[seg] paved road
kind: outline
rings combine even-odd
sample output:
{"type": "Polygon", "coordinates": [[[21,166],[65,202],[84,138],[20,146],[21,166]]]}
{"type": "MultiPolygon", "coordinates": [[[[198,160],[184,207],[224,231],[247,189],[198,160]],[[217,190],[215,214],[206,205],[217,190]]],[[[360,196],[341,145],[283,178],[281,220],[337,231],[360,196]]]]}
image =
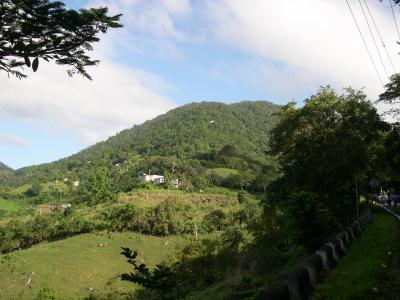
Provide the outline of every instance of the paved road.
{"type": "Polygon", "coordinates": [[[395,206],[397,207],[385,205],[381,204],[380,206],[387,211],[391,213],[396,216],[397,219],[400,220],[400,206],[395,206]]]}

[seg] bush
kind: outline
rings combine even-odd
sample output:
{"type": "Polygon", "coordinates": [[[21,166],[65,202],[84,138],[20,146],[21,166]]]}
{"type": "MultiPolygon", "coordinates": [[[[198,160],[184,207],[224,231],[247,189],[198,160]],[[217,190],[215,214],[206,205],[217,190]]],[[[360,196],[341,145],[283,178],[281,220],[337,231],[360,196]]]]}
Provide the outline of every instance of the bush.
{"type": "Polygon", "coordinates": [[[295,241],[299,244],[304,246],[309,250],[313,251],[320,247],[324,241],[332,235],[340,230],[340,226],[333,214],[320,200],[317,194],[303,191],[298,193],[293,193],[289,195],[288,204],[289,220],[291,227],[291,233],[295,241]]]}
{"type": "Polygon", "coordinates": [[[223,230],[225,226],[226,215],[224,211],[220,209],[216,209],[210,213],[205,216],[202,223],[202,228],[207,232],[211,232],[223,230]]]}

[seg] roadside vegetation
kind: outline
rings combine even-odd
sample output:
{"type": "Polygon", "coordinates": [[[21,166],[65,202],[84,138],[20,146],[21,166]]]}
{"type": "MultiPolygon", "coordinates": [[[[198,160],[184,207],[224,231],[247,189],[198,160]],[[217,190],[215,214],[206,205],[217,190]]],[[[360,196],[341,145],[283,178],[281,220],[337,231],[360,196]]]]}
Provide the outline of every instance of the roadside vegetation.
{"type": "Polygon", "coordinates": [[[352,299],[398,299],[400,293],[400,289],[396,283],[400,280],[400,243],[399,239],[400,229],[399,223],[394,217],[380,209],[375,209],[373,220],[360,238],[354,242],[343,259],[339,261],[338,267],[330,272],[328,277],[325,282],[317,286],[313,300],[322,300],[327,299],[331,300],[352,299]]]}

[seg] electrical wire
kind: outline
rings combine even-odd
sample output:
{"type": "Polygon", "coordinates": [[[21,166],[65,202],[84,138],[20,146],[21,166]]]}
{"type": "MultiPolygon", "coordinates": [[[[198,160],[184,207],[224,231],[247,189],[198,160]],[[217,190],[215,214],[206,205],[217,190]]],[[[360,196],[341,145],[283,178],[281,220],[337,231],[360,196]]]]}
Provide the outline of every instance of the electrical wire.
{"type": "Polygon", "coordinates": [[[391,58],[387,49],[386,46],[385,42],[384,42],[377,25],[373,16],[370,10],[366,0],[364,0],[365,5],[372,21],[376,31],[377,31],[378,35],[384,49],[389,62],[390,62],[391,66],[393,70],[393,73],[397,73],[396,69],[391,58]]]}
{"type": "Polygon", "coordinates": [[[400,35],[398,26],[394,11],[392,2],[391,0],[387,0],[390,2],[390,5],[394,21],[395,25],[399,40],[400,42],[400,35]]]}
{"type": "Polygon", "coordinates": [[[367,45],[363,35],[357,21],[349,3],[348,0],[346,0],[346,2],[350,11],[354,21],[362,39],[364,45],[367,51],[370,58],[372,64],[379,79],[379,80],[383,87],[384,87],[383,80],[382,82],[381,76],[380,76],[374,61],[367,45]]]}
{"type": "Polygon", "coordinates": [[[382,65],[385,73],[389,80],[389,75],[387,71],[386,67],[384,63],[378,46],[371,28],[370,24],[366,15],[365,12],[364,8],[362,4],[361,0],[359,0],[359,3],[364,17],[368,27],[370,33],[374,44],[381,62],[382,65]]]}

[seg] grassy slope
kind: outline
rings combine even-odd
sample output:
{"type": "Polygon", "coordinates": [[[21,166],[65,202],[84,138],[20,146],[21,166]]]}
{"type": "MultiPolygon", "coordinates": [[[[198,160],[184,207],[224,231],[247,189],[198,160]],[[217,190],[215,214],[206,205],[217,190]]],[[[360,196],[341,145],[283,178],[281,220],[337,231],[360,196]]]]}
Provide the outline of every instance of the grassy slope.
{"type": "Polygon", "coordinates": [[[13,201],[2,199],[0,199],[0,210],[3,210],[8,212],[17,211],[21,208],[23,207],[22,203],[21,203],[17,201],[13,201]]]}
{"type": "Polygon", "coordinates": [[[400,229],[399,225],[393,217],[388,214],[381,212],[376,213],[372,222],[359,240],[354,241],[347,254],[339,263],[338,267],[330,273],[326,281],[321,285],[317,286],[313,300],[321,300],[325,299],[329,300],[362,299],[400,299],[400,294],[392,288],[400,279],[399,267],[400,247],[400,229]],[[391,255],[387,254],[391,251],[391,255]]]}
{"type": "Polygon", "coordinates": [[[88,288],[104,289],[107,284],[121,290],[131,290],[135,287],[131,284],[123,283],[117,278],[120,273],[130,271],[129,267],[122,255],[119,254],[122,246],[138,250],[140,259],[152,266],[166,258],[168,253],[173,252],[177,245],[185,238],[172,237],[160,238],[131,233],[113,233],[109,235],[104,234],[85,234],[59,241],[35,246],[29,249],[10,254],[8,259],[6,255],[0,256],[0,299],[33,299],[41,288],[47,287],[59,291],[73,299],[80,299],[89,294],[88,288]],[[27,288],[25,284],[30,276],[31,278],[32,289],[27,288]],[[100,248],[101,243],[108,245],[100,248]]]}
{"type": "MultiPolygon", "coordinates": [[[[201,192],[187,192],[179,190],[168,190],[161,189],[157,190],[142,190],[119,194],[118,201],[120,203],[134,203],[142,207],[154,207],[168,199],[172,199],[180,201],[183,203],[191,203],[199,206],[206,205],[222,206],[224,207],[237,205],[237,192],[232,190],[224,189],[219,189],[221,190],[199,193],[201,192]]],[[[253,198],[250,194],[246,195],[253,198]]]]}
{"type": "Polygon", "coordinates": [[[231,175],[235,175],[239,173],[239,171],[234,169],[226,168],[212,168],[214,169],[210,169],[206,172],[210,173],[214,173],[219,176],[223,178],[225,178],[231,175]]]}

